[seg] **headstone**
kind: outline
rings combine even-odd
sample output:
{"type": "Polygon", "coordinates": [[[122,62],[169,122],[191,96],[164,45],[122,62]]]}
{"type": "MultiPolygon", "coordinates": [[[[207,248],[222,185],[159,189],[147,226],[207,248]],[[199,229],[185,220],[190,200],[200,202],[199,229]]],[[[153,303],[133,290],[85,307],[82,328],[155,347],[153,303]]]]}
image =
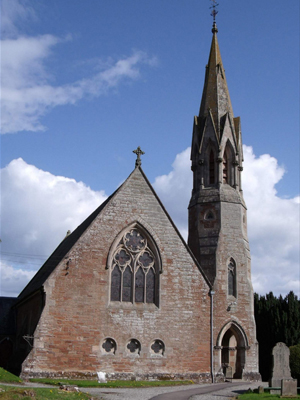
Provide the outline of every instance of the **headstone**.
{"type": "Polygon", "coordinates": [[[227,366],[225,370],[225,376],[226,380],[231,380],[231,382],[233,378],[233,374],[232,367],[231,366],[227,366]]]}
{"type": "Polygon", "coordinates": [[[258,394],[264,394],[264,387],[263,386],[259,386],[258,389],[258,394]]]}
{"type": "MultiPolygon", "coordinates": [[[[289,358],[290,352],[288,347],[283,343],[279,341],[273,349],[272,353],[273,357],[273,364],[272,377],[269,383],[269,387],[281,387],[281,380],[291,379],[291,375],[289,363],[289,358]]],[[[273,394],[280,394],[281,390],[271,390],[270,393],[273,394]]]]}
{"type": "Polygon", "coordinates": [[[297,397],[297,380],[295,379],[282,379],[281,384],[281,396],[284,397],[297,397]]]}

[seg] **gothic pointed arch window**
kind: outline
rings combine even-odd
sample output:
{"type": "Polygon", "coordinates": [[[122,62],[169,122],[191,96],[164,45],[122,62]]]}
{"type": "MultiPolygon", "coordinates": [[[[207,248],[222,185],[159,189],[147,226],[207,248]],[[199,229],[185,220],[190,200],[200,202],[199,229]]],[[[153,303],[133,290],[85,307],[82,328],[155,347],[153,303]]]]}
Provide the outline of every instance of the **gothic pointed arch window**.
{"type": "Polygon", "coordinates": [[[215,182],[215,156],[213,151],[211,148],[209,156],[209,184],[214,184],[215,182]]]}
{"type": "Polygon", "coordinates": [[[233,258],[232,257],[229,261],[228,266],[228,295],[231,296],[237,297],[236,284],[236,264],[233,258]]]}
{"type": "Polygon", "coordinates": [[[217,182],[217,165],[216,158],[217,150],[215,145],[212,140],[209,139],[209,140],[206,145],[206,148],[204,158],[204,181],[206,186],[210,186],[216,184],[217,182]]]}
{"type": "Polygon", "coordinates": [[[234,156],[233,155],[233,150],[231,145],[229,141],[228,141],[225,148],[223,156],[223,183],[228,184],[233,187],[234,181],[233,183],[234,178],[233,163],[234,156]]]}
{"type": "Polygon", "coordinates": [[[110,301],[115,302],[148,303],[152,303],[158,306],[159,296],[159,274],[161,271],[161,264],[160,257],[157,246],[152,238],[144,228],[138,224],[134,224],[122,232],[112,247],[108,260],[108,267],[110,270],[110,301]]]}

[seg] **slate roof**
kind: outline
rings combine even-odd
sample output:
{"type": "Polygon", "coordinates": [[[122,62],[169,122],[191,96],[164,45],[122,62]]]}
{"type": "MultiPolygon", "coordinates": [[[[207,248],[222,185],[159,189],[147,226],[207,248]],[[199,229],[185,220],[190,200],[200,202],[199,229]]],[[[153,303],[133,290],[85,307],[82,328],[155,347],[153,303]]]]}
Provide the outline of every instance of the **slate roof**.
{"type": "Polygon", "coordinates": [[[12,310],[12,306],[16,303],[17,298],[13,297],[0,297],[0,335],[10,335],[15,333],[15,318],[14,311],[12,310]]]}
{"type": "Polygon", "coordinates": [[[220,135],[220,118],[228,112],[233,120],[234,115],[233,112],[228,88],[225,75],[225,71],[223,65],[217,37],[217,29],[215,23],[212,30],[213,35],[210,52],[208,63],[206,69],[205,81],[203,91],[199,114],[199,117],[207,116],[208,110],[212,110],[211,111],[217,134],[220,135]]]}
{"type": "Polygon", "coordinates": [[[105,206],[120,188],[121,186],[98,207],[98,208],[75,229],[72,233],[64,238],[64,239],[45,262],[32,279],[18,296],[17,301],[18,302],[24,299],[29,295],[41,289],[44,283],[60,262],[66,255],[90,225],[103,209],[105,206]]]}

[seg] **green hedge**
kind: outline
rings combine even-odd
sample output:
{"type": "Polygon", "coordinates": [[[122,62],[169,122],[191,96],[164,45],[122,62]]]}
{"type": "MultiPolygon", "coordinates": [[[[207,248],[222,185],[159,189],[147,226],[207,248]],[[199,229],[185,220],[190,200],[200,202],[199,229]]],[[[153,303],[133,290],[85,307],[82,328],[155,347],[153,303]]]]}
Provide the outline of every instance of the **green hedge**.
{"type": "Polygon", "coordinates": [[[297,379],[298,383],[298,386],[300,386],[300,344],[289,347],[290,349],[290,362],[291,374],[294,379],[297,379]]]}

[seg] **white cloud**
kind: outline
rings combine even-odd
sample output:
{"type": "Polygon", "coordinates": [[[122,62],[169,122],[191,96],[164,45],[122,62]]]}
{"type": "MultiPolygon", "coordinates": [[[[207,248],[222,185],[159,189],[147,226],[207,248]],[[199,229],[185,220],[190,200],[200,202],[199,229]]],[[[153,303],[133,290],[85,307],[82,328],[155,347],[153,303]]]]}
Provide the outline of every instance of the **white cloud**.
{"type": "Polygon", "coordinates": [[[30,281],[30,280],[35,274],[36,270],[27,270],[20,268],[16,269],[1,260],[0,265],[1,269],[0,274],[1,283],[0,287],[1,291],[0,292],[3,296],[13,297],[19,294],[24,288],[26,283],[30,281]]]}
{"type": "Polygon", "coordinates": [[[154,65],[157,59],[149,57],[145,52],[135,50],[131,56],[122,57],[118,60],[104,63],[99,59],[100,71],[92,76],[82,78],[76,81],[56,86],[51,82],[56,80],[47,70],[47,61],[54,51],[56,44],[69,42],[70,34],[66,39],[59,38],[49,34],[31,37],[19,34],[15,24],[16,17],[25,18],[30,14],[30,8],[26,9],[21,3],[15,0],[4,1],[3,11],[4,31],[4,37],[1,41],[2,52],[1,63],[1,133],[12,133],[25,130],[30,131],[46,130],[40,119],[54,107],[70,104],[74,104],[87,96],[99,96],[116,87],[126,80],[134,80],[139,78],[142,65],[154,65]]]}
{"type": "Polygon", "coordinates": [[[36,17],[34,10],[26,0],[23,0],[22,3],[17,0],[1,0],[1,32],[2,36],[11,37],[17,35],[18,31],[16,24],[22,21],[34,20],[36,17]]]}
{"type": "Polygon", "coordinates": [[[282,178],[285,172],[283,168],[279,166],[276,159],[267,154],[255,158],[252,147],[244,146],[245,169],[243,174],[244,186],[244,195],[248,209],[248,232],[252,254],[252,271],[254,288],[262,294],[271,291],[275,293],[286,293],[293,289],[297,294],[300,288],[299,283],[299,240],[300,228],[299,197],[288,199],[277,197],[276,185],[282,178]]]}
{"type": "Polygon", "coordinates": [[[1,212],[2,244],[2,272],[1,283],[2,295],[16,295],[20,286],[19,282],[22,281],[24,287],[32,273],[30,271],[37,270],[65,236],[68,230],[73,230],[93,211],[106,199],[105,191],[95,192],[81,182],[77,182],[73,179],[53,175],[28,164],[21,159],[17,159],[1,170],[2,201],[1,212]],[[11,293],[12,283],[15,278],[16,285],[11,293]],[[14,275],[11,266],[17,267],[17,271],[14,275]],[[8,280],[10,284],[6,285],[8,280]]]}
{"type": "MultiPolygon", "coordinates": [[[[28,164],[20,158],[12,161],[2,172],[2,248],[3,252],[2,295],[14,295],[27,283],[32,274],[42,263],[41,255],[48,256],[64,237],[68,229],[72,230],[84,220],[106,197],[105,192],[95,192],[81,182],[67,178],[53,175],[28,164]],[[16,273],[10,268],[13,266],[18,268],[16,273]]],[[[275,186],[283,177],[284,171],[270,155],[255,156],[251,147],[244,146],[244,167],[243,180],[244,194],[248,209],[248,229],[252,258],[252,277],[254,290],[261,294],[272,291],[276,294],[286,295],[292,289],[298,294],[299,284],[299,198],[285,199],[278,197],[275,186]]],[[[187,210],[192,188],[192,174],[190,170],[189,148],[176,156],[170,174],[157,177],[153,186],[185,239],[187,236],[187,210]]]]}
{"type": "MultiPolygon", "coordinates": [[[[252,277],[254,290],[262,294],[272,291],[276,294],[285,294],[294,289],[297,295],[300,289],[299,282],[299,234],[300,230],[299,223],[300,219],[299,210],[299,197],[284,199],[277,196],[276,185],[283,177],[285,171],[278,164],[276,159],[267,154],[255,157],[252,147],[244,146],[244,157],[243,188],[245,200],[248,208],[248,233],[252,257],[252,277]]],[[[190,199],[192,186],[192,174],[190,170],[190,148],[177,155],[172,167],[172,171],[168,174],[155,178],[154,187],[180,231],[185,239],[187,238],[187,207],[190,199]]]]}
{"type": "Polygon", "coordinates": [[[193,176],[192,175],[190,165],[190,148],[188,148],[181,153],[177,154],[174,162],[172,165],[172,171],[167,175],[163,175],[156,178],[153,184],[154,189],[156,190],[161,200],[177,226],[185,240],[187,240],[188,232],[187,224],[188,218],[188,212],[187,210],[191,194],[193,176]]]}

